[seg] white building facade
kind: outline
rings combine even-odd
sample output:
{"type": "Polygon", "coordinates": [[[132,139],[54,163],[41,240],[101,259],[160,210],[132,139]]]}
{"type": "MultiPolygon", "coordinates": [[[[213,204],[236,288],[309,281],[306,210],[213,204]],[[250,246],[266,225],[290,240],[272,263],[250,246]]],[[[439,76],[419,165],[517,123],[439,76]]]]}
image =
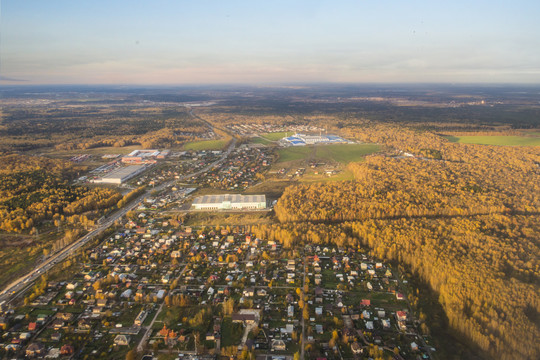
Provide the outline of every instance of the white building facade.
{"type": "Polygon", "coordinates": [[[192,205],[195,210],[250,210],[266,209],[266,199],[265,195],[250,195],[228,194],[223,194],[219,195],[206,195],[195,198],[192,205]]]}

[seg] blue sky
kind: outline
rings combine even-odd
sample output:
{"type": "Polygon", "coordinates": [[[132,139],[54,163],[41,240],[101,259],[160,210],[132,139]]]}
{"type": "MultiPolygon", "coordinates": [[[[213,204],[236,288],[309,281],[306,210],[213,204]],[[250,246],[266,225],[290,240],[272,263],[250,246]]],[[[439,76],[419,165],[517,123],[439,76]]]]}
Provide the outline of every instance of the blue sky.
{"type": "Polygon", "coordinates": [[[0,0],[0,75],[3,83],[54,84],[179,84],[349,82],[435,82],[540,83],[540,1],[437,1],[392,0],[310,1],[149,0],[145,1],[102,0],[0,0]]]}

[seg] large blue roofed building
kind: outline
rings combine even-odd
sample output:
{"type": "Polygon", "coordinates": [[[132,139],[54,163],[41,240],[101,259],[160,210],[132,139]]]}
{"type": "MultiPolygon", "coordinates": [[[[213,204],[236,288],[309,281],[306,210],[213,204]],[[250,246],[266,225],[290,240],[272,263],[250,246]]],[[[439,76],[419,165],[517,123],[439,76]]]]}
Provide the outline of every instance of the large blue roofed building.
{"type": "Polygon", "coordinates": [[[321,143],[325,144],[344,143],[348,143],[348,141],[338,136],[334,135],[314,135],[296,134],[285,138],[282,140],[292,146],[301,146],[321,143]]]}

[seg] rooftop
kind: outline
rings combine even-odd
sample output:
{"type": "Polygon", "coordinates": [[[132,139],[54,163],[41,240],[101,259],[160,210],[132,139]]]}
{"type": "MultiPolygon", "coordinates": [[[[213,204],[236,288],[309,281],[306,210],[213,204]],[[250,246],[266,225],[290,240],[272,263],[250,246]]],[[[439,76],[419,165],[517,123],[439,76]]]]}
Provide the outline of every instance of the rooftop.
{"type": "Polygon", "coordinates": [[[143,168],[144,168],[144,165],[130,165],[132,166],[123,167],[115,170],[102,177],[105,178],[122,178],[134,172],[138,171],[143,168]]]}
{"type": "Polygon", "coordinates": [[[239,203],[267,202],[265,195],[251,195],[229,194],[221,194],[219,195],[208,195],[200,196],[194,199],[193,204],[220,204],[224,202],[239,203]]]}

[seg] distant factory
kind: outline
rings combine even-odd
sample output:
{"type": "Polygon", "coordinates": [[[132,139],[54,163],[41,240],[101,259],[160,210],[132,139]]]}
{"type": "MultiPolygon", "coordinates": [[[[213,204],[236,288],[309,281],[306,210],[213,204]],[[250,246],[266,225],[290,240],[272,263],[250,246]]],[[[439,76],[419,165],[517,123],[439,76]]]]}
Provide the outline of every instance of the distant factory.
{"type": "Polygon", "coordinates": [[[140,174],[146,170],[147,166],[143,165],[131,165],[126,167],[122,167],[112,171],[99,179],[93,180],[94,183],[99,183],[121,184],[136,176],[140,174]]]}
{"type": "Polygon", "coordinates": [[[169,154],[171,150],[165,150],[161,151],[157,150],[135,150],[130,153],[122,158],[123,163],[137,164],[148,163],[155,163],[157,159],[165,159],[169,154]]]}
{"type": "Polygon", "coordinates": [[[220,195],[207,195],[196,197],[192,204],[193,209],[198,210],[247,210],[266,209],[266,199],[265,195],[250,195],[228,194],[222,194],[220,195]]]}
{"type": "Polygon", "coordinates": [[[314,135],[298,134],[298,133],[288,137],[281,140],[287,145],[297,146],[301,146],[317,144],[329,144],[344,143],[348,143],[348,141],[338,136],[334,135],[314,135]]]}

